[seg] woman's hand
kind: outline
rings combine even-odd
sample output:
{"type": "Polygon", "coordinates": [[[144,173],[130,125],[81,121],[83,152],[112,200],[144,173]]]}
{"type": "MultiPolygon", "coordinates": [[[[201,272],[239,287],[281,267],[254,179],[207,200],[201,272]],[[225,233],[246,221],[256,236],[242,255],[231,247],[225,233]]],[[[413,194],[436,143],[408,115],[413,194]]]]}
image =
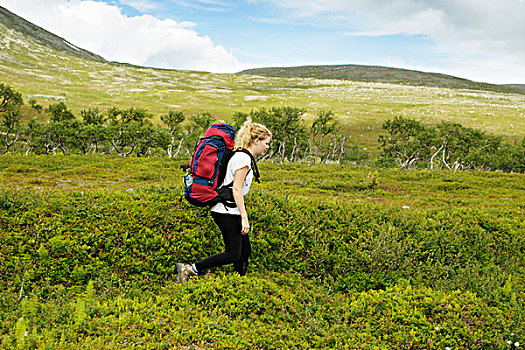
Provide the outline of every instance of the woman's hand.
{"type": "Polygon", "coordinates": [[[244,197],[242,193],[242,187],[244,183],[247,174],[249,170],[248,166],[239,169],[235,171],[234,176],[234,180],[232,188],[233,196],[236,204],[241,216],[241,225],[242,223],[241,234],[246,235],[249,231],[250,228],[247,214],[244,202],[244,197]]]}
{"type": "Polygon", "coordinates": [[[244,235],[248,234],[250,227],[248,217],[242,217],[242,227],[241,234],[244,235]]]}

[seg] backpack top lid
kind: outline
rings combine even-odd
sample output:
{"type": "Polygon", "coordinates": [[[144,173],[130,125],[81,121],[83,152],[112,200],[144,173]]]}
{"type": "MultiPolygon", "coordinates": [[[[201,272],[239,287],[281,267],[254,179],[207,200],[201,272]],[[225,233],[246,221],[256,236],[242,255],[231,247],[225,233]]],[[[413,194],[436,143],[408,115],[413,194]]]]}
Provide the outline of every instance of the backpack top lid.
{"type": "Polygon", "coordinates": [[[202,138],[207,138],[213,136],[219,136],[223,138],[228,149],[233,149],[235,144],[235,132],[234,128],[230,125],[223,123],[216,123],[209,127],[204,134],[202,138]]]}

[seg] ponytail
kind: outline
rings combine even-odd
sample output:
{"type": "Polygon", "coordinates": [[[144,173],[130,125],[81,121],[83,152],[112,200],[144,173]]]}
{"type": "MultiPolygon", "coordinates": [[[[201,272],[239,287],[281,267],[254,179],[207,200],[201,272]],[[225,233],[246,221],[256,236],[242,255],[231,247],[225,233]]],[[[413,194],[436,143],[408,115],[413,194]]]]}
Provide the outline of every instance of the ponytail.
{"type": "Polygon", "coordinates": [[[243,125],[237,134],[235,148],[247,148],[251,145],[257,140],[263,140],[267,138],[272,136],[271,131],[261,124],[251,122],[251,118],[248,119],[243,125]]]}

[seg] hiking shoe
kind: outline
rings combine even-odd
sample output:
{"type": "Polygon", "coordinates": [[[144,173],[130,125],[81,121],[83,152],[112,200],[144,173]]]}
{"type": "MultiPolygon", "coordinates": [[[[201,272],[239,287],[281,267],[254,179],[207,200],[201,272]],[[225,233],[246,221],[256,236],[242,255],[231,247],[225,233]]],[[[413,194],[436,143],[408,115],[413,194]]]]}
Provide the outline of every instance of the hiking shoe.
{"type": "Polygon", "coordinates": [[[192,268],[190,264],[177,263],[176,265],[177,271],[177,282],[179,283],[183,283],[187,282],[189,278],[193,276],[197,276],[197,274],[192,268]]]}

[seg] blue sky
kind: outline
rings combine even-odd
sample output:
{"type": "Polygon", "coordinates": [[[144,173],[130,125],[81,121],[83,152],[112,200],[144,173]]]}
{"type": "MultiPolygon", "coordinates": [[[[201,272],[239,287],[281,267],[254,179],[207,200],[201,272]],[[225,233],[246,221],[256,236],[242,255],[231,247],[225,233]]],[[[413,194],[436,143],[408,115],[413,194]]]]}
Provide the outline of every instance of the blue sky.
{"type": "MultiPolygon", "coordinates": [[[[180,22],[188,21],[196,24],[195,30],[201,34],[210,36],[215,42],[231,50],[240,61],[251,63],[255,66],[280,66],[322,64],[346,64],[353,63],[377,65],[390,61],[395,62],[397,57],[421,57],[426,61],[435,61],[435,56],[425,55],[433,40],[423,35],[403,35],[365,36],[350,35],[351,26],[346,25],[344,19],[336,20],[331,13],[325,22],[322,16],[296,16],[294,12],[265,1],[223,1],[161,1],[141,2],[144,6],[140,9],[159,18],[170,18],[180,22]]],[[[140,11],[131,4],[138,6],[136,1],[119,1],[123,8],[123,12],[130,16],[141,15],[140,11]]]]}
{"type": "Polygon", "coordinates": [[[525,0],[243,0],[239,1],[221,0],[0,0],[0,5],[34,23],[63,37],[72,43],[101,55],[107,59],[154,67],[230,73],[254,67],[336,64],[354,64],[377,65],[443,73],[473,80],[495,83],[525,83],[525,20],[525,0]]]}

